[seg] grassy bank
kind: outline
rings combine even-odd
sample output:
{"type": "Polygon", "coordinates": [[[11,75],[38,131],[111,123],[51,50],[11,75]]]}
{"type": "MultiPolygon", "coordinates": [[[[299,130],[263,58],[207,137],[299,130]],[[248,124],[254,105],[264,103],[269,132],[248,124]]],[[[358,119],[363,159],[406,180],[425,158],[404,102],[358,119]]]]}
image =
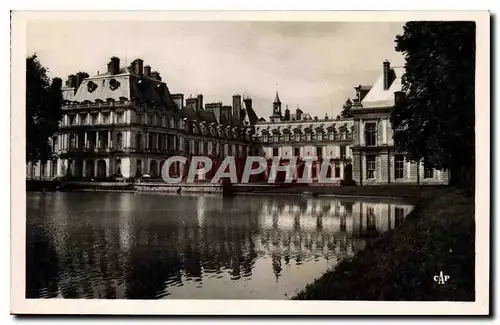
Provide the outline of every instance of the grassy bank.
{"type": "Polygon", "coordinates": [[[293,299],[332,300],[397,300],[420,301],[434,300],[451,301],[474,301],[474,262],[475,254],[474,199],[463,192],[453,189],[443,189],[424,200],[408,215],[400,227],[383,235],[352,259],[341,262],[334,270],[327,273],[304,289],[293,299]],[[451,277],[445,285],[439,285],[432,278],[441,271],[451,277]]]}

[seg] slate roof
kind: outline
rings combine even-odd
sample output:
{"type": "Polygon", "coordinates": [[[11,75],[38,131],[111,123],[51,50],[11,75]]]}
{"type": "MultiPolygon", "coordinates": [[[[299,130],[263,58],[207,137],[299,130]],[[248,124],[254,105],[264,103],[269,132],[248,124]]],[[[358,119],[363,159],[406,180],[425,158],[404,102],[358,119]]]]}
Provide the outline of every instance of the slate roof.
{"type": "Polygon", "coordinates": [[[382,71],[377,80],[370,90],[363,99],[361,103],[363,107],[385,107],[394,105],[394,92],[402,90],[401,78],[404,73],[404,67],[391,67],[391,69],[394,73],[395,77],[392,83],[386,91],[383,86],[384,80],[383,72],[382,71]]]}
{"type": "Polygon", "coordinates": [[[80,102],[89,101],[94,102],[97,100],[107,101],[108,99],[112,99],[116,101],[123,99],[157,103],[168,108],[173,108],[176,106],[171,97],[170,91],[165,83],[147,76],[138,76],[133,74],[126,68],[122,68],[121,73],[114,75],[107,73],[101,74],[84,79],[72,98],[69,96],[65,99],[80,102]]]}

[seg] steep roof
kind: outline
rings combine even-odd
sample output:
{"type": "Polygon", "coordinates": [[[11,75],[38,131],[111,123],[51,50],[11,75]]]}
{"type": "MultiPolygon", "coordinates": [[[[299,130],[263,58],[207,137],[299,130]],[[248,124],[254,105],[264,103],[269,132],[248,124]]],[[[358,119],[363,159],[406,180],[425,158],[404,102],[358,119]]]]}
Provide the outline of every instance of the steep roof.
{"type": "Polygon", "coordinates": [[[280,104],[281,102],[279,98],[279,95],[277,90],[276,93],[275,98],[273,103],[276,104],[280,104]]]}
{"type": "Polygon", "coordinates": [[[391,84],[387,90],[384,89],[384,76],[382,71],[375,83],[370,90],[366,95],[361,102],[363,107],[379,107],[394,106],[394,92],[401,91],[402,88],[401,79],[404,73],[404,67],[392,67],[391,69],[394,74],[394,78],[391,84]]]}
{"type": "Polygon", "coordinates": [[[117,101],[123,98],[149,102],[155,102],[169,108],[176,107],[172,99],[169,89],[165,83],[147,76],[140,76],[132,74],[126,69],[120,69],[121,73],[114,75],[107,73],[101,74],[84,79],[78,88],[71,100],[79,102],[89,101],[94,102],[98,100],[106,101],[110,99],[117,101]]]}

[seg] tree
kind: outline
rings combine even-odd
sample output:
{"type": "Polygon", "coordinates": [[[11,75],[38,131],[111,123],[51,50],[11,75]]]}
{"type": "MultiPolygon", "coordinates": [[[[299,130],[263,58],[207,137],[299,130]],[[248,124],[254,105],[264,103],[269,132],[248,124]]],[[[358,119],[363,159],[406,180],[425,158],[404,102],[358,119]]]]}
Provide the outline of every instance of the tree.
{"type": "Polygon", "coordinates": [[[62,79],[53,77],[52,82],[47,75],[47,69],[41,65],[36,54],[26,58],[26,162],[35,162],[39,160],[43,162],[47,161],[51,153],[51,148],[49,144],[49,139],[58,130],[59,122],[62,118],[62,112],[61,108],[62,102],[62,79]]]}
{"type": "Polygon", "coordinates": [[[345,103],[344,103],[342,108],[341,115],[344,118],[348,118],[353,117],[352,111],[351,109],[353,104],[351,100],[348,98],[345,103]]]}
{"type": "Polygon", "coordinates": [[[404,151],[411,161],[423,161],[426,167],[451,170],[450,182],[454,184],[471,185],[474,178],[474,146],[475,136],[474,129],[475,123],[474,98],[475,76],[475,22],[408,22],[404,27],[404,33],[396,37],[396,51],[404,53],[405,59],[405,73],[402,79],[403,90],[405,94],[404,99],[397,102],[391,116],[391,121],[397,145],[404,151]]]}

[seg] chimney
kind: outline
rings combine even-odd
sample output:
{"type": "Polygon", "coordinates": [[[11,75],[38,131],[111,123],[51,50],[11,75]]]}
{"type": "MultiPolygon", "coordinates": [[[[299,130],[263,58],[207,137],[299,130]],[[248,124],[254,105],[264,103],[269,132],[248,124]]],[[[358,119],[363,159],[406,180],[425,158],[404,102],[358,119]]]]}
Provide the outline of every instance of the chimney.
{"type": "Polygon", "coordinates": [[[386,61],[383,62],[383,84],[384,90],[388,90],[390,85],[390,62],[386,60],[386,61]]]}
{"type": "Polygon", "coordinates": [[[160,81],[162,80],[159,72],[155,71],[151,71],[149,76],[154,79],[160,81]]]}
{"type": "Polygon", "coordinates": [[[406,96],[405,92],[401,91],[397,91],[395,92],[394,93],[394,105],[399,105],[403,103],[406,97],[406,96]]]}
{"type": "Polygon", "coordinates": [[[239,123],[241,120],[241,95],[233,95],[233,104],[232,109],[233,107],[233,112],[232,114],[234,119],[236,119],[239,123]]]}
{"type": "Polygon", "coordinates": [[[182,109],[183,107],[184,99],[184,95],[182,94],[174,94],[170,96],[172,97],[172,99],[176,105],[177,105],[179,109],[182,109]]]}
{"type": "Polygon", "coordinates": [[[219,104],[215,105],[214,105],[213,109],[213,113],[215,116],[216,120],[218,124],[221,124],[221,116],[222,114],[221,109],[221,105],[219,104]]]}
{"type": "Polygon", "coordinates": [[[191,98],[186,99],[186,106],[192,109],[196,112],[198,108],[198,100],[199,99],[190,97],[191,98]]]}
{"type": "Polygon", "coordinates": [[[202,111],[203,109],[203,96],[202,94],[198,94],[197,97],[197,111],[202,111]]]}
{"type": "Polygon", "coordinates": [[[220,124],[221,116],[221,104],[219,103],[207,103],[205,107],[205,110],[208,112],[212,112],[218,124],[220,124]]]}
{"type": "Polygon", "coordinates": [[[151,74],[151,67],[149,65],[145,65],[147,66],[144,66],[143,72],[145,76],[150,76],[151,74]]]}
{"type": "Polygon", "coordinates": [[[232,115],[232,107],[227,105],[223,106],[222,107],[222,113],[224,116],[226,120],[228,125],[230,125],[232,121],[231,117],[232,115]]]}
{"type": "Polygon", "coordinates": [[[71,88],[77,88],[77,76],[73,74],[68,76],[67,86],[71,88]]]}
{"type": "Polygon", "coordinates": [[[108,67],[107,72],[113,75],[115,75],[119,73],[120,65],[120,60],[118,57],[114,56],[112,57],[111,57],[110,61],[107,66],[108,67]]]}
{"type": "Polygon", "coordinates": [[[143,73],[143,60],[141,59],[137,59],[133,61],[131,65],[132,69],[132,72],[137,75],[142,75],[143,73]]]}
{"type": "Polygon", "coordinates": [[[248,97],[244,99],[245,109],[250,110],[252,109],[252,99],[248,97]]]}
{"type": "Polygon", "coordinates": [[[288,105],[286,105],[285,113],[284,118],[286,120],[290,120],[290,110],[288,109],[288,105]]]}
{"type": "Polygon", "coordinates": [[[297,107],[296,112],[296,120],[299,120],[297,121],[301,120],[302,116],[302,112],[299,107],[298,109],[297,107]]]}

